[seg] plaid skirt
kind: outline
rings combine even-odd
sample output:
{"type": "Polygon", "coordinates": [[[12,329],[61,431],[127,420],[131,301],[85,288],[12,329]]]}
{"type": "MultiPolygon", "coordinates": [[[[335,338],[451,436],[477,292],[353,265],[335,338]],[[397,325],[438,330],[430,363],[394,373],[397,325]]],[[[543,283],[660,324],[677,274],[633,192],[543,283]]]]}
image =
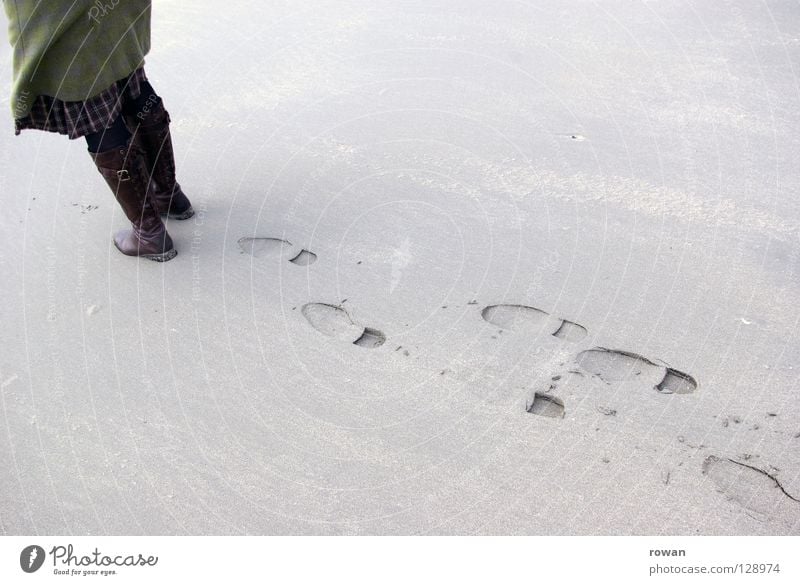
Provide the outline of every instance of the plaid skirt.
{"type": "Polygon", "coordinates": [[[147,79],[143,67],[133,72],[130,76],[120,80],[99,94],[84,101],[65,101],[49,96],[37,96],[32,103],[29,113],[24,117],[15,119],[15,134],[19,135],[22,129],[35,129],[65,134],[71,139],[76,139],[102,130],[116,120],[126,100],[138,98],[141,93],[141,84],[147,79]]]}

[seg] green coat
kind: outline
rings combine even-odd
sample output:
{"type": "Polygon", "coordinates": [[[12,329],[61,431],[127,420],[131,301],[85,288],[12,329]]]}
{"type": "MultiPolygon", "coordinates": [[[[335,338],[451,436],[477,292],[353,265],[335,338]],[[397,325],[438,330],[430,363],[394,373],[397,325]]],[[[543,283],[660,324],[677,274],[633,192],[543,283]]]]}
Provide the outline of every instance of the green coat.
{"type": "Polygon", "coordinates": [[[28,113],[32,102],[39,95],[46,95],[65,101],[83,101],[100,93],[118,80],[126,77],[144,64],[144,57],[150,49],[151,0],[2,0],[9,23],[9,39],[13,48],[13,76],[11,105],[14,118],[22,118],[28,113]]]}

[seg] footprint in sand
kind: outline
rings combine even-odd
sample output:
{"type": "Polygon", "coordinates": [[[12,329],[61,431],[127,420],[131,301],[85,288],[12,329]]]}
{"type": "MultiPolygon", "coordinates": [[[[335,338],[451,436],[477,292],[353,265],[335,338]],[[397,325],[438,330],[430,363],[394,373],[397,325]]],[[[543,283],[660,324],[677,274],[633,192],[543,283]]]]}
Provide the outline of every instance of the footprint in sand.
{"type": "Polygon", "coordinates": [[[686,394],[694,392],[698,386],[696,380],[690,375],[666,366],[660,365],[640,355],[630,352],[599,347],[580,352],[575,361],[582,369],[606,382],[625,382],[639,379],[652,381],[656,390],[664,394],[686,394]]]}
{"type": "Polygon", "coordinates": [[[355,323],[344,309],[338,306],[322,303],[308,303],[302,307],[301,311],[303,315],[313,328],[327,336],[365,348],[377,348],[385,343],[386,337],[381,331],[355,323]]]}
{"type": "Polygon", "coordinates": [[[763,521],[774,518],[788,518],[792,515],[796,516],[800,507],[800,499],[787,492],[774,475],[757,467],[735,461],[731,459],[720,458],[712,455],[706,458],[702,466],[702,473],[712,479],[718,490],[731,500],[736,502],[755,515],[756,519],[763,521]]]}
{"type": "MultiPolygon", "coordinates": [[[[294,247],[289,241],[277,238],[257,237],[243,237],[238,240],[238,244],[243,253],[247,253],[256,258],[269,257],[278,257],[285,253],[287,253],[294,247]]],[[[305,249],[302,249],[288,260],[293,264],[301,266],[307,266],[313,263],[317,260],[316,254],[305,249]]]]}
{"type": "Polygon", "coordinates": [[[587,330],[579,324],[552,315],[540,309],[531,306],[510,304],[489,305],[483,309],[481,315],[484,320],[503,329],[521,332],[537,332],[544,331],[555,337],[568,342],[578,342],[587,336],[587,330]]]}
{"type": "MultiPolygon", "coordinates": [[[[654,389],[663,394],[687,394],[695,392],[698,386],[695,379],[690,375],[666,366],[660,365],[640,355],[625,351],[598,347],[580,352],[574,360],[580,369],[608,383],[638,381],[652,384],[654,389]]],[[[576,369],[570,371],[553,376],[547,392],[535,392],[526,405],[527,412],[553,418],[563,418],[565,412],[564,401],[549,393],[560,388],[562,384],[572,385],[585,375],[576,369]]],[[[617,410],[601,405],[596,408],[604,416],[616,416],[617,410]]]]}

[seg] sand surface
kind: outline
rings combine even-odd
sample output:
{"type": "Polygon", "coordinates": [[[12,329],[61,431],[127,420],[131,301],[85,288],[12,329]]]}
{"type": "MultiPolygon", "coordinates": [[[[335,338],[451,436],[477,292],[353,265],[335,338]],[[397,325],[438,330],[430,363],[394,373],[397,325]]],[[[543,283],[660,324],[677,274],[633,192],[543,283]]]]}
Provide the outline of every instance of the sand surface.
{"type": "Polygon", "coordinates": [[[36,131],[15,137],[9,113],[10,52],[4,31],[0,40],[0,194],[0,532],[15,534],[800,534],[800,425],[798,320],[800,316],[800,9],[796,2],[381,0],[235,2],[156,0],[148,75],[171,113],[180,181],[198,213],[192,220],[167,224],[180,255],[166,265],[124,257],[111,246],[111,234],[126,222],[80,142],[36,131]]]}

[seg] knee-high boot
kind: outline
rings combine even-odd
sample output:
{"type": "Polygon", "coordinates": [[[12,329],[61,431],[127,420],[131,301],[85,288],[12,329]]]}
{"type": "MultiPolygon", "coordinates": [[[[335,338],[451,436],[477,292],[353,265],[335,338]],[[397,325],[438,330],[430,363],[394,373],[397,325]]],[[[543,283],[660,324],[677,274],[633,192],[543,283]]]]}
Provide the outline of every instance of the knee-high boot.
{"type": "Polygon", "coordinates": [[[100,173],[103,177],[132,225],[132,229],[119,232],[114,236],[114,243],[123,254],[142,257],[161,262],[168,261],[178,254],[154,204],[153,198],[147,191],[148,178],[145,169],[144,156],[139,146],[132,140],[126,145],[99,153],[90,153],[100,173]]]}

